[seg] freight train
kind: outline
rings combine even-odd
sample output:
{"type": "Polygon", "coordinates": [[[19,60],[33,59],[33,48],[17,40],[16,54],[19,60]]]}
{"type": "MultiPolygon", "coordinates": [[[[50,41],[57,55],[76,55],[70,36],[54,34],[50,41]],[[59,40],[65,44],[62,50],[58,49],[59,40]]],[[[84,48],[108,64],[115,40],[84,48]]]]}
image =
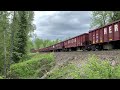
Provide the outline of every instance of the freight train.
{"type": "Polygon", "coordinates": [[[85,50],[90,51],[90,50],[94,51],[99,50],[105,50],[116,49],[120,49],[120,20],[113,22],[101,27],[97,28],[93,30],[91,30],[87,33],[82,34],[69,39],[55,44],[47,47],[36,50],[33,51],[36,52],[34,51],[39,52],[52,52],[52,51],[56,52],[59,51],[57,52],[62,51],[70,51],[83,50],[83,51],[85,50]]]}

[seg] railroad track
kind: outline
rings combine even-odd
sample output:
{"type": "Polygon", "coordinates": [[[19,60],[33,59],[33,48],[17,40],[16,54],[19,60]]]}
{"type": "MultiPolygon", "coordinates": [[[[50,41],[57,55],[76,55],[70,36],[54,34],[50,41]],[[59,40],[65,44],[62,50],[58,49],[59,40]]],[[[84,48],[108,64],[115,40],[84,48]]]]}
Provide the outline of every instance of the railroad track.
{"type": "MultiPolygon", "coordinates": [[[[106,60],[115,60],[120,61],[120,49],[117,49],[113,50],[109,50],[95,51],[78,51],[64,52],[54,52],[55,57],[57,65],[58,64],[60,64],[65,62],[69,60],[70,61],[84,61],[88,60],[89,55],[93,55],[94,54],[100,58],[100,59],[104,60],[108,59],[106,60]]],[[[41,52],[45,54],[46,53],[51,53],[49,52],[41,52]]]]}
{"type": "Polygon", "coordinates": [[[72,61],[73,62],[80,63],[88,60],[89,56],[95,54],[97,56],[99,56],[97,57],[103,60],[107,60],[114,61],[112,60],[119,61],[120,61],[120,50],[109,50],[107,51],[80,51],[66,52],[57,52],[53,53],[55,54],[56,63],[58,64],[62,64],[67,61],[72,61]]]}

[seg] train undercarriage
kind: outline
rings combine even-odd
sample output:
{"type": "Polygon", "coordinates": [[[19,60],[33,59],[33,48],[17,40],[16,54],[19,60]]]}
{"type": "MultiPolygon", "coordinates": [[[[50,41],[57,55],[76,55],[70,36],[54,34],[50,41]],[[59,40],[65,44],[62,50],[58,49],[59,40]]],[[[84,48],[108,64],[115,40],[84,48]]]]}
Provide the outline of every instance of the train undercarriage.
{"type": "MultiPolygon", "coordinates": [[[[50,50],[50,52],[66,52],[79,51],[94,51],[107,50],[120,49],[120,40],[116,41],[108,42],[105,43],[97,44],[87,44],[83,46],[71,47],[67,48],[63,47],[58,49],[50,50]]],[[[48,52],[49,52],[49,51],[48,50],[48,52]]]]}

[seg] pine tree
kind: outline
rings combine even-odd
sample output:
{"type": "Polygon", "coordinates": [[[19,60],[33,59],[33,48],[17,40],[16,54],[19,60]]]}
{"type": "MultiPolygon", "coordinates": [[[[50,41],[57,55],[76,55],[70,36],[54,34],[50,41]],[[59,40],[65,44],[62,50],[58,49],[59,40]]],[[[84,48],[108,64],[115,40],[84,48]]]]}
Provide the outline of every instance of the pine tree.
{"type": "Polygon", "coordinates": [[[18,11],[19,19],[19,24],[18,22],[19,27],[18,32],[17,30],[16,37],[15,49],[14,52],[15,50],[13,58],[14,62],[19,62],[20,60],[23,56],[24,55],[26,55],[26,51],[27,41],[28,30],[27,29],[28,25],[26,16],[26,12],[24,11],[18,11]]]}

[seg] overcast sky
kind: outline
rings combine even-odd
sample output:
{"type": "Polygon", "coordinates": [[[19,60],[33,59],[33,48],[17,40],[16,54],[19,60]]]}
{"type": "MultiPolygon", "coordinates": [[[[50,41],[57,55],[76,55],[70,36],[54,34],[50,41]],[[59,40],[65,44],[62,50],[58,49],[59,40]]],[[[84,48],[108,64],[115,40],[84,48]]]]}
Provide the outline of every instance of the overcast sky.
{"type": "Polygon", "coordinates": [[[37,34],[38,37],[42,39],[47,39],[54,40],[58,38],[59,39],[63,40],[69,37],[71,37],[82,34],[83,33],[85,33],[89,31],[91,19],[90,20],[91,16],[91,12],[89,11],[35,11],[35,15],[34,22],[36,26],[36,29],[34,33],[37,34]]]}

